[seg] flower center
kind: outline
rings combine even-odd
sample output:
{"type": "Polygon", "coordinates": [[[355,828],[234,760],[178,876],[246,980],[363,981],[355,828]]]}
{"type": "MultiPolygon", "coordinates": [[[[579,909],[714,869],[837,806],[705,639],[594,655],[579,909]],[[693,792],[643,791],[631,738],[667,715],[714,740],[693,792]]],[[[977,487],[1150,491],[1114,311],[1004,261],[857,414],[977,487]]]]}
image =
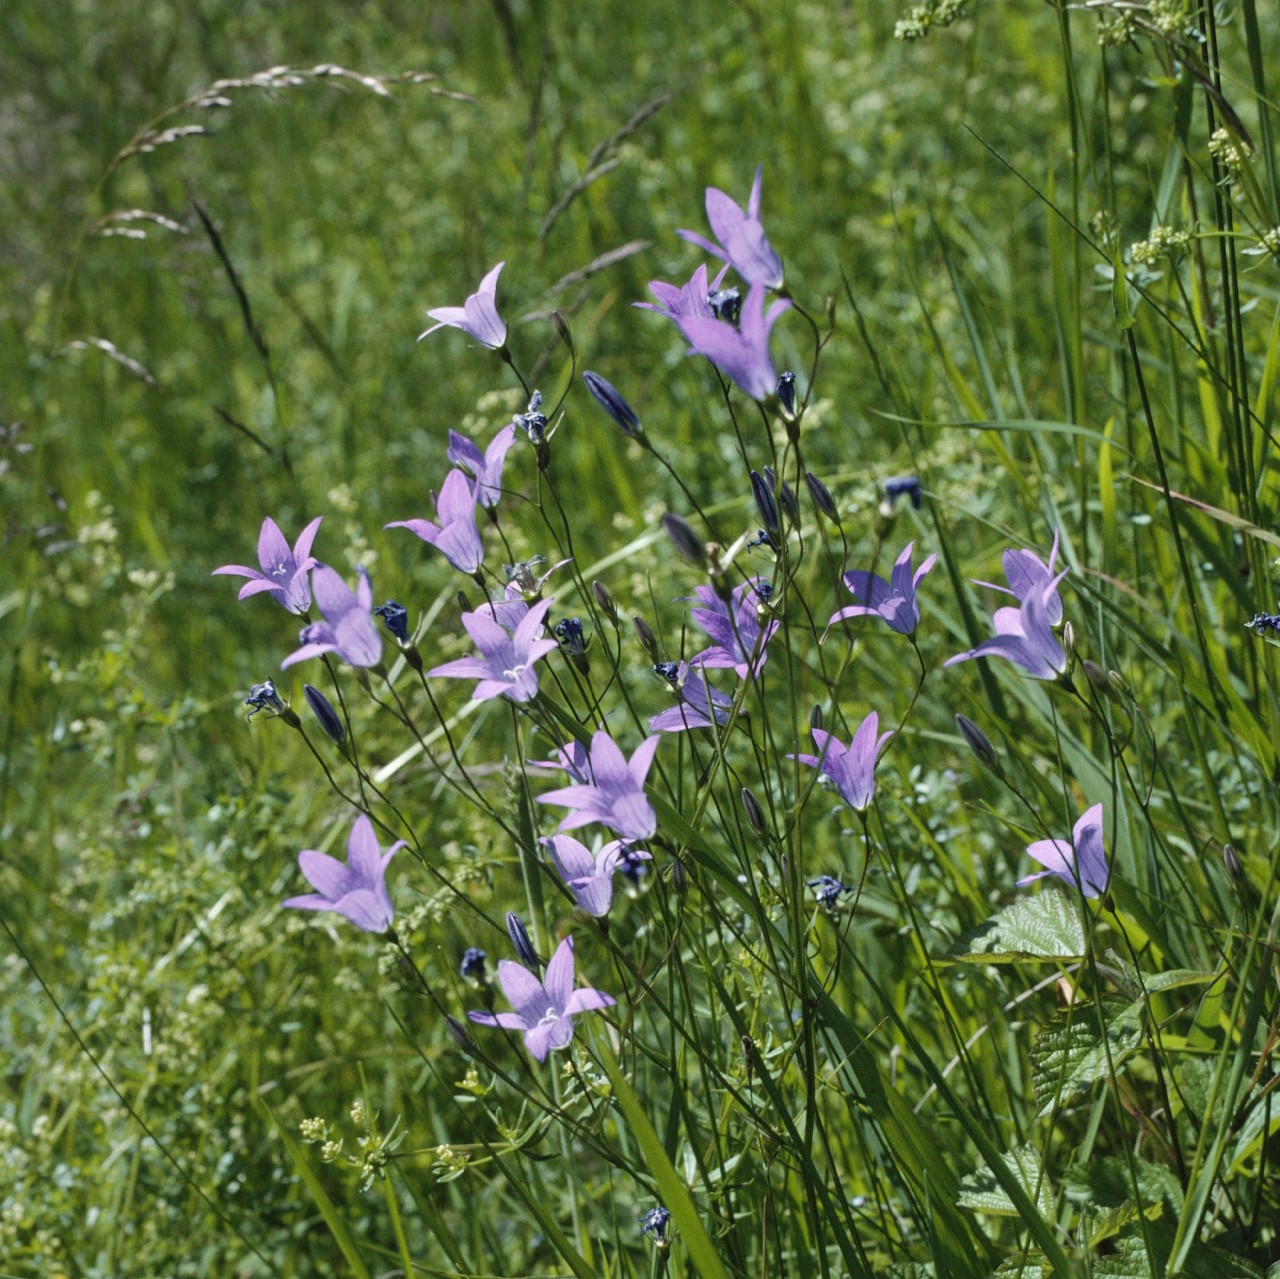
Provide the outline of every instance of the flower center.
{"type": "Polygon", "coordinates": [[[512,668],[503,670],[503,678],[508,681],[513,683],[518,681],[523,672],[527,669],[527,664],[521,663],[512,668]]]}
{"type": "Polygon", "coordinates": [[[540,1020],[539,1025],[543,1025],[555,1022],[561,1019],[559,1012],[554,1006],[551,1006],[540,1020]]]}

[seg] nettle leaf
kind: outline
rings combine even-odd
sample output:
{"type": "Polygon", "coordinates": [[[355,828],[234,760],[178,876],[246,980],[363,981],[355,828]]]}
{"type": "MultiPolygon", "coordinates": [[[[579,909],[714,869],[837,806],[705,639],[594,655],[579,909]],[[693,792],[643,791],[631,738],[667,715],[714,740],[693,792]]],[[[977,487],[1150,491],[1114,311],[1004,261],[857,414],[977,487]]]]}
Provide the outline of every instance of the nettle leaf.
{"type": "MultiPolygon", "coordinates": [[[[1122,1212],[1133,1209],[1135,1197],[1146,1209],[1152,1206],[1167,1205],[1175,1215],[1181,1209],[1182,1191],[1176,1176],[1171,1169],[1134,1157],[1132,1172],[1128,1160],[1115,1155],[1091,1159],[1070,1169],[1063,1179],[1065,1195],[1074,1203],[1122,1212]]],[[[1101,1217],[1094,1231],[1095,1240],[1101,1238],[1101,1217]]]]}
{"type": "MultiPolygon", "coordinates": [[[[1114,1241],[1113,1250],[1093,1264],[1091,1273],[1097,1279],[1164,1279],[1172,1236],[1171,1226],[1157,1222],[1146,1231],[1154,1255],[1148,1256],[1146,1241],[1139,1229],[1114,1241]]],[[[1190,1250],[1181,1273],[1189,1279],[1262,1279],[1263,1271],[1258,1265],[1239,1255],[1207,1244],[1195,1244],[1190,1250]]]]}
{"type": "Polygon", "coordinates": [[[1131,1229],[1144,1217],[1148,1222],[1157,1220],[1163,1215],[1165,1208],[1162,1199],[1140,1206],[1131,1200],[1116,1207],[1106,1208],[1090,1217],[1088,1235],[1091,1247],[1096,1248],[1105,1242],[1131,1229]]]}
{"type": "Polygon", "coordinates": [[[1085,951],[1085,934],[1078,904],[1066,892],[1047,886],[1039,892],[1004,909],[991,919],[962,935],[948,952],[950,957],[968,961],[993,962],[1012,962],[1027,958],[1063,961],[1079,958],[1085,951]]]}
{"type": "MultiPolygon", "coordinates": [[[[1037,1151],[1025,1145],[1002,1154],[1002,1159],[1046,1221],[1054,1221],[1054,1194],[1037,1151]]],[[[962,1180],[958,1206],[989,1215],[1020,1216],[1019,1210],[998,1182],[990,1168],[984,1167],[962,1180]]]]}
{"type": "Polygon", "coordinates": [[[1046,1279],[1053,1274],[1051,1264],[1043,1254],[1035,1251],[1021,1253],[1014,1253],[1004,1259],[993,1274],[993,1279],[1046,1279]]]}
{"type": "Polygon", "coordinates": [[[1145,991],[1149,996],[1181,987],[1196,985],[1209,985],[1222,975],[1211,971],[1187,969],[1174,969],[1148,975],[1143,974],[1130,962],[1113,950],[1107,950],[1107,960],[1118,972],[1118,983],[1130,998],[1136,999],[1145,991]]]}
{"type": "Polygon", "coordinates": [[[1141,1041],[1143,1006],[1141,1001],[1104,1000],[1101,1006],[1106,1036],[1105,1043],[1098,1024],[1098,1006],[1079,1005],[1038,1035],[1031,1048],[1032,1082],[1041,1116],[1052,1109],[1055,1103],[1087,1088],[1099,1079],[1108,1078],[1137,1048],[1141,1041]]]}

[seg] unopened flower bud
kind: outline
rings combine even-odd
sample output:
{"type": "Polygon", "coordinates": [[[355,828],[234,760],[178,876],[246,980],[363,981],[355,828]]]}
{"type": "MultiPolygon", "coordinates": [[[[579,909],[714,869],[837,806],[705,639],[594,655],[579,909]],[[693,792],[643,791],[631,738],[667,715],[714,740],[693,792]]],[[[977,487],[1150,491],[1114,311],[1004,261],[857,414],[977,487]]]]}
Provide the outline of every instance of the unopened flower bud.
{"type": "Polygon", "coordinates": [[[883,483],[883,490],[886,504],[891,508],[895,505],[898,498],[905,496],[909,498],[913,509],[920,509],[922,502],[922,488],[920,480],[913,476],[887,478],[883,483]]]}
{"type": "Polygon", "coordinates": [[[811,711],[809,719],[810,730],[821,730],[823,725],[823,717],[822,710],[820,705],[815,704],[811,711]]]}
{"type": "Polygon", "coordinates": [[[611,383],[595,372],[589,370],[582,373],[583,380],[592,396],[614,422],[629,438],[641,440],[644,436],[638,416],[626,400],[611,383]]]}
{"type": "Polygon", "coordinates": [[[445,1018],[447,1030],[451,1037],[459,1048],[469,1055],[475,1055],[477,1046],[467,1030],[464,1024],[450,1014],[446,1014],[445,1018]]]}
{"type": "Polygon", "coordinates": [[[346,728],[342,719],[332,704],[318,689],[308,683],[303,685],[304,696],[326,736],[337,745],[342,746],[346,738],[346,728]]]}
{"type": "Polygon", "coordinates": [[[669,876],[672,887],[677,894],[683,894],[688,888],[688,872],[683,862],[677,857],[672,860],[669,870],[669,876]]]}
{"type": "Polygon", "coordinates": [[[794,414],[796,403],[796,375],[790,371],[781,373],[777,384],[776,393],[785,411],[789,416],[794,414]]]}
{"type": "Polygon", "coordinates": [[[804,478],[814,505],[817,510],[838,526],[840,522],[839,513],[831,493],[818,477],[811,472],[806,471],[804,478]]]}
{"type": "Polygon", "coordinates": [[[966,742],[977,757],[985,766],[998,775],[1002,774],[1002,768],[997,751],[989,739],[975,723],[963,714],[956,714],[955,722],[966,742]]]}
{"type": "Polygon", "coordinates": [[[758,800],[747,787],[742,787],[741,792],[741,800],[746,818],[749,825],[756,834],[762,837],[766,836],[768,831],[767,820],[763,809],[758,800]]]}
{"type": "Polygon", "coordinates": [[[1230,843],[1224,843],[1222,850],[1222,855],[1224,866],[1229,877],[1233,882],[1240,883],[1244,876],[1243,867],[1239,857],[1230,843]]]}
{"type": "Polygon", "coordinates": [[[1075,653],[1075,635],[1073,623],[1068,620],[1063,627],[1062,636],[1062,646],[1068,669],[1072,666],[1075,653]]]}
{"type": "Polygon", "coordinates": [[[554,328],[571,355],[575,354],[575,348],[570,328],[563,316],[558,310],[553,310],[551,314],[551,320],[554,328]]]}
{"type": "Polygon", "coordinates": [[[540,972],[543,964],[533,947],[526,928],[519,916],[513,912],[508,912],[506,916],[506,927],[517,954],[521,961],[527,968],[536,973],[540,972]]]}
{"type": "Polygon", "coordinates": [[[640,642],[651,658],[655,658],[658,650],[657,640],[652,630],[644,619],[637,615],[632,618],[633,625],[640,642]]]}
{"type": "Polygon", "coordinates": [[[781,524],[778,507],[773,491],[772,483],[757,471],[752,471],[750,475],[753,495],[760,519],[766,533],[775,541],[779,538],[781,531],[781,524]]]}
{"type": "Polygon", "coordinates": [[[696,568],[703,568],[706,564],[706,553],[704,545],[690,525],[680,517],[670,513],[662,516],[662,523],[677,553],[696,568]]]}
{"type": "Polygon", "coordinates": [[[610,622],[615,628],[618,626],[619,618],[616,604],[610,592],[599,580],[592,582],[591,588],[597,604],[610,622]]]}
{"type": "Polygon", "coordinates": [[[782,514],[790,521],[793,526],[797,526],[800,522],[800,508],[798,499],[793,489],[784,481],[779,488],[778,499],[782,514]]]}

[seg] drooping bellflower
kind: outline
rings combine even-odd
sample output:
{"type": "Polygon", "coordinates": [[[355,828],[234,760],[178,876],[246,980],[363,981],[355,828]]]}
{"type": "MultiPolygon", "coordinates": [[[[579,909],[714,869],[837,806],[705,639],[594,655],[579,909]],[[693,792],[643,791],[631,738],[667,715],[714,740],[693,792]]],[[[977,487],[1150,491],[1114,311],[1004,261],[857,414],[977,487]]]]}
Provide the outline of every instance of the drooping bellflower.
{"type": "Polygon", "coordinates": [[[498,965],[498,982],[515,1011],[510,1013],[493,1013],[485,1011],[468,1011],[468,1017],[473,1023],[521,1031],[525,1035],[525,1047],[537,1061],[544,1061],[549,1051],[567,1046],[573,1036],[573,1017],[583,1012],[607,1008],[617,1003],[614,998],[593,988],[574,988],[574,958],[572,937],[565,937],[548,963],[544,982],[519,963],[503,959],[498,965]]]}
{"type": "Polygon", "coordinates": [[[625,840],[649,839],[657,830],[656,814],[644,791],[644,784],[660,739],[656,736],[649,737],[638,747],[629,762],[606,730],[596,730],[587,756],[593,783],[581,782],[537,796],[538,802],[565,806],[572,811],[559,823],[561,831],[570,830],[592,822],[599,822],[613,830],[625,840]]]}
{"type": "Polygon", "coordinates": [[[714,242],[696,232],[681,229],[677,234],[730,265],[747,284],[776,289],[783,284],[783,264],[767,238],[759,218],[762,186],[762,164],[755,173],[746,211],[721,190],[711,187],[706,189],[706,210],[708,221],[719,242],[714,242]]]}
{"type": "Polygon", "coordinates": [[[1027,847],[1027,853],[1047,869],[1021,878],[1017,882],[1020,887],[1046,877],[1055,877],[1080,890],[1084,897],[1097,898],[1107,891],[1110,875],[1103,839],[1103,817],[1102,804],[1098,803],[1089,808],[1075,823],[1071,842],[1056,839],[1038,840],[1027,847]]]}
{"type": "Polygon", "coordinates": [[[478,680],[471,700],[484,700],[503,695],[516,702],[527,702],[537,694],[538,684],[534,663],[558,647],[556,639],[543,638],[543,622],[553,602],[549,597],[530,608],[517,601],[504,601],[500,604],[527,609],[511,631],[494,616],[497,608],[462,614],[462,622],[470,637],[480,651],[480,655],[458,659],[429,670],[427,675],[449,678],[472,678],[478,680]]]}
{"type": "Polygon", "coordinates": [[[363,566],[357,569],[359,579],[356,592],[352,592],[337,572],[329,566],[320,564],[312,572],[312,587],[316,602],[325,620],[305,626],[299,634],[300,647],[281,661],[282,669],[298,662],[332,652],[352,666],[366,668],[377,665],[381,658],[382,640],[372,618],[373,591],[369,577],[363,566]]]}
{"type": "Polygon", "coordinates": [[[467,476],[461,470],[451,470],[444,482],[436,501],[439,524],[423,519],[413,519],[388,523],[385,528],[406,527],[427,543],[439,549],[457,570],[473,575],[477,573],[483,561],[484,547],[476,524],[477,484],[475,493],[467,476]]]}
{"type": "Polygon", "coordinates": [[[500,351],[506,344],[507,329],[496,308],[497,279],[506,262],[499,262],[482,280],[476,293],[469,295],[462,307],[443,307],[428,311],[428,317],[438,322],[419,335],[418,342],[441,327],[450,326],[464,331],[486,348],[500,351]]]}
{"type": "Polygon", "coordinates": [[[397,840],[383,855],[371,820],[363,814],[355,820],[348,840],[346,864],[317,850],[304,850],[299,855],[299,867],[316,892],[287,899],[283,904],[285,908],[336,912],[366,932],[381,933],[391,927],[395,912],[386,887],[386,869],[392,857],[406,842],[397,840]]]}
{"type": "Polygon", "coordinates": [[[249,579],[240,589],[238,598],[243,599],[261,592],[270,592],[283,607],[296,614],[306,613],[312,601],[307,574],[318,563],[311,555],[311,547],[323,517],[318,517],[305,526],[291,550],[280,528],[267,516],[261,527],[258,545],[258,555],[261,571],[238,565],[226,565],[212,570],[212,575],[238,575],[249,579]]]}
{"type": "Polygon", "coordinates": [[[909,635],[913,633],[919,619],[916,591],[920,583],[936,564],[936,555],[929,555],[912,574],[914,542],[910,542],[895,561],[889,582],[871,571],[857,570],[846,572],[843,576],[844,585],[856,599],[866,600],[866,604],[846,606],[831,617],[828,626],[852,618],[866,615],[879,616],[897,633],[909,635]]]}

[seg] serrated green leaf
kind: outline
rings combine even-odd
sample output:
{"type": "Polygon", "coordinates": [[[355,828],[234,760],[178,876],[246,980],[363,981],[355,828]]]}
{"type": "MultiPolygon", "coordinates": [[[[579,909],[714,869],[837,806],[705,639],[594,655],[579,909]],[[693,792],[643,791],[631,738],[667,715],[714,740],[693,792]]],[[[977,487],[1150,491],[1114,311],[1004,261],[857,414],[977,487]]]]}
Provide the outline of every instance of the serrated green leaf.
{"type": "Polygon", "coordinates": [[[1061,1019],[1038,1035],[1032,1046],[1033,1086],[1041,1115],[1045,1114],[1058,1102],[1110,1075],[1141,1043],[1143,1002],[1106,1001],[1103,1006],[1106,1041],[1099,1030],[1097,1009],[1092,1007],[1076,1007],[1068,1020],[1061,1019]]]}
{"type": "Polygon", "coordinates": [[[1145,1204],[1141,1207],[1131,1200],[1115,1207],[1105,1209],[1089,1218],[1089,1245],[1094,1248],[1130,1229],[1143,1218],[1151,1222],[1161,1217],[1165,1210],[1162,1200],[1145,1204]]]}
{"type": "Polygon", "coordinates": [[[1135,1157],[1131,1170],[1130,1161],[1116,1156],[1092,1159],[1071,1169],[1063,1178],[1063,1187],[1068,1199],[1077,1204],[1091,1204],[1101,1208],[1118,1210],[1132,1206],[1135,1199],[1145,1205],[1166,1204],[1176,1212],[1181,1205],[1181,1188],[1175,1175],[1171,1169],[1135,1157]]]}
{"type": "Polygon", "coordinates": [[[1077,903],[1064,892],[1048,886],[1037,894],[1014,903],[980,926],[964,934],[947,953],[952,957],[967,961],[996,962],[1013,962],[1024,958],[1049,959],[1063,961],[1081,957],[1085,948],[1085,934],[1077,903]]]}
{"type": "MultiPolygon", "coordinates": [[[[1054,1221],[1054,1195],[1037,1151],[1025,1145],[1003,1154],[1002,1160],[1046,1221],[1054,1221]]],[[[990,1215],[1021,1216],[1019,1210],[989,1168],[984,1167],[962,1180],[958,1202],[959,1206],[990,1215]]]]}

